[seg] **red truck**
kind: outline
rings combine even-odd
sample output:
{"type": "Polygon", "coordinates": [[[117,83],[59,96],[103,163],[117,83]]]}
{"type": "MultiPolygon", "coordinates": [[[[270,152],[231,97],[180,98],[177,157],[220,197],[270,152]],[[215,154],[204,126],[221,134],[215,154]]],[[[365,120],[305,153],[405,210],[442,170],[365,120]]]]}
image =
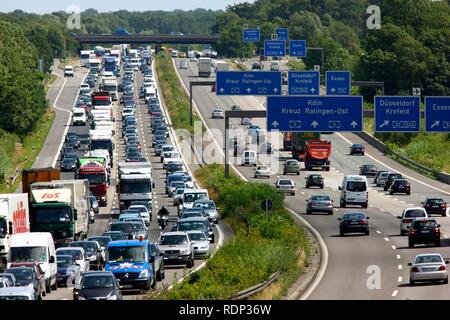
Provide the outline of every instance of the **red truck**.
{"type": "Polygon", "coordinates": [[[112,100],[109,92],[95,92],[91,94],[92,100],[92,105],[93,109],[102,110],[109,110],[110,112],[111,120],[112,118],[114,122],[114,118],[112,100]]]}
{"type": "Polygon", "coordinates": [[[76,179],[85,179],[89,180],[89,189],[97,199],[100,205],[105,206],[107,205],[107,192],[109,185],[109,181],[107,169],[103,164],[97,161],[93,160],[83,159],[79,159],[77,167],[76,179]]]}
{"type": "Polygon", "coordinates": [[[305,157],[304,155],[305,168],[307,171],[313,169],[311,168],[319,167],[323,170],[328,171],[330,170],[330,161],[328,160],[331,154],[331,142],[329,141],[317,139],[318,140],[310,140],[306,141],[305,146],[305,157]]]}

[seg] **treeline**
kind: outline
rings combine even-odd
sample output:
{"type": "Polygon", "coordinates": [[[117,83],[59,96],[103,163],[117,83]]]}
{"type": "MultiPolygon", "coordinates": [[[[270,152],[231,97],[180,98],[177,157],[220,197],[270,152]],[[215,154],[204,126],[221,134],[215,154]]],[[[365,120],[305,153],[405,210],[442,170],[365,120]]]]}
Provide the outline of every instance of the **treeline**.
{"type": "MultiPolygon", "coordinates": [[[[353,80],[362,80],[385,81],[385,94],[411,94],[411,87],[422,87],[422,95],[450,95],[450,66],[449,62],[450,52],[450,5],[444,1],[418,0],[378,0],[374,1],[362,0],[258,0],[253,3],[242,3],[227,7],[226,12],[218,17],[212,29],[214,33],[220,34],[221,38],[218,44],[218,52],[226,56],[235,57],[242,57],[242,33],[243,23],[253,27],[260,26],[262,42],[245,46],[246,56],[251,56],[254,50],[262,53],[263,39],[269,39],[277,27],[288,27],[290,39],[306,39],[309,47],[323,47],[325,54],[324,70],[352,70],[353,80]],[[369,5],[378,5],[381,10],[381,29],[368,29],[366,23],[369,16],[366,12],[369,5]]],[[[310,51],[305,61],[307,69],[312,69],[314,64],[320,64],[320,51],[310,51]]],[[[362,92],[367,96],[373,96],[374,91],[362,92]]]]}

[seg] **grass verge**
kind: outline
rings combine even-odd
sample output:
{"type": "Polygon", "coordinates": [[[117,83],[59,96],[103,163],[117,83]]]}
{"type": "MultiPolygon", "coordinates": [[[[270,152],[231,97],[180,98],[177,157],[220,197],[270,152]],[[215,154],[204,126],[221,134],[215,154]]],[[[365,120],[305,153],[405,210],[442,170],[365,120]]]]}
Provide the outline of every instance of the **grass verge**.
{"type": "Polygon", "coordinates": [[[283,206],[284,196],[279,194],[271,185],[241,181],[237,176],[232,176],[229,180],[224,178],[223,166],[215,164],[201,168],[195,172],[196,177],[201,185],[209,190],[210,196],[221,209],[221,217],[232,226],[236,235],[233,239],[223,245],[221,249],[213,256],[207,260],[206,267],[192,274],[184,281],[179,284],[174,284],[173,290],[164,289],[152,292],[145,299],[163,299],[172,300],[187,299],[200,300],[227,299],[233,294],[255,285],[268,279],[271,274],[280,271],[280,275],[275,284],[270,286],[262,297],[266,299],[276,299],[281,297],[302,272],[306,258],[309,253],[309,242],[303,228],[295,224],[292,218],[283,206]],[[263,199],[271,199],[274,207],[268,216],[262,211],[260,204],[263,199]]]}

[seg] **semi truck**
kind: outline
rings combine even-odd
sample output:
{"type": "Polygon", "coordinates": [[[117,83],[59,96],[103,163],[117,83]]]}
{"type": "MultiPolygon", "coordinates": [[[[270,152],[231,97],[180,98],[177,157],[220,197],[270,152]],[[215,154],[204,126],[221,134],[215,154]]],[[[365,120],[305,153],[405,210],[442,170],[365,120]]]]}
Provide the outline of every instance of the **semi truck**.
{"type": "Polygon", "coordinates": [[[113,152],[115,147],[113,141],[112,132],[108,131],[96,130],[91,130],[89,131],[90,139],[90,149],[91,151],[100,149],[101,150],[108,150],[110,157],[111,163],[113,160],[113,152]]]}
{"type": "Polygon", "coordinates": [[[104,67],[105,71],[112,72],[117,76],[120,75],[118,68],[117,63],[116,57],[113,56],[109,56],[104,58],[104,67]]]}
{"type": "Polygon", "coordinates": [[[15,194],[0,194],[0,256],[5,257],[8,255],[12,235],[17,234],[30,232],[29,213],[28,194],[24,193],[17,193],[15,194]]]}
{"type": "Polygon", "coordinates": [[[36,169],[30,169],[22,171],[22,193],[29,193],[29,187],[32,183],[37,182],[43,182],[55,180],[60,180],[60,169],[52,168],[38,168],[36,169]]]}
{"type": "Polygon", "coordinates": [[[211,73],[211,58],[205,57],[201,57],[203,58],[199,58],[198,65],[198,76],[201,77],[210,77],[211,73]]]}
{"type": "Polygon", "coordinates": [[[87,179],[89,182],[89,189],[94,195],[98,201],[101,206],[107,206],[107,193],[109,186],[109,177],[107,169],[107,165],[104,158],[81,158],[77,161],[76,178],[79,179],[87,179]]]}
{"type": "Polygon", "coordinates": [[[117,80],[112,78],[113,79],[103,79],[102,85],[102,89],[104,92],[108,92],[113,101],[117,101],[118,99],[118,84],[117,80]]]}
{"type": "Polygon", "coordinates": [[[119,197],[120,210],[127,209],[132,201],[139,200],[148,202],[151,207],[152,195],[152,189],[154,186],[152,179],[152,170],[149,162],[118,162],[119,172],[119,176],[117,188],[117,193],[119,197]]]}
{"type": "Polygon", "coordinates": [[[47,182],[37,182],[30,185],[30,228],[31,232],[50,232],[56,244],[63,244],[75,240],[81,240],[87,237],[89,226],[89,202],[88,198],[89,184],[89,180],[55,180],[47,182]]]}

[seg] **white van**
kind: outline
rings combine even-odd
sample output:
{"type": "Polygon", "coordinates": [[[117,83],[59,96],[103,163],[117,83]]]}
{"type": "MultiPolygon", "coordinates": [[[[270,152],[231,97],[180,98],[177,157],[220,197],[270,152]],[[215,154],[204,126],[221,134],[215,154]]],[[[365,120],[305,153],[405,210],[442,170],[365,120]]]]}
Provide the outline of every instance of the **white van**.
{"type": "Polygon", "coordinates": [[[279,71],[280,67],[280,65],[279,61],[272,61],[270,64],[270,71],[279,71]]]}
{"type": "Polygon", "coordinates": [[[152,98],[157,98],[157,91],[155,87],[154,86],[150,86],[145,88],[144,93],[145,102],[147,102],[152,98]]]}
{"type": "Polygon", "coordinates": [[[11,244],[7,268],[11,267],[11,263],[30,262],[38,262],[45,274],[46,288],[46,292],[50,293],[52,289],[57,290],[57,275],[56,252],[52,235],[48,232],[31,232],[27,233],[15,234],[11,236],[11,244]]]}
{"type": "Polygon", "coordinates": [[[242,156],[242,161],[241,165],[243,166],[248,165],[252,165],[256,166],[257,164],[257,154],[255,151],[251,150],[245,150],[242,156]]]}
{"type": "Polygon", "coordinates": [[[74,108],[73,111],[73,124],[74,126],[79,125],[86,125],[87,119],[86,112],[84,108],[74,108]]]}
{"type": "Polygon", "coordinates": [[[73,66],[68,66],[70,65],[66,66],[65,67],[64,72],[64,76],[67,77],[74,77],[74,70],[73,66]]]}
{"type": "Polygon", "coordinates": [[[343,180],[342,185],[338,188],[341,192],[340,197],[340,205],[343,209],[348,205],[359,205],[363,208],[368,208],[368,186],[367,177],[363,176],[355,175],[346,175],[343,180]]]}
{"type": "Polygon", "coordinates": [[[205,189],[185,189],[182,199],[182,204],[179,206],[182,206],[181,211],[182,209],[191,208],[193,207],[193,203],[197,200],[209,200],[209,195],[207,190],[205,189]]]}

